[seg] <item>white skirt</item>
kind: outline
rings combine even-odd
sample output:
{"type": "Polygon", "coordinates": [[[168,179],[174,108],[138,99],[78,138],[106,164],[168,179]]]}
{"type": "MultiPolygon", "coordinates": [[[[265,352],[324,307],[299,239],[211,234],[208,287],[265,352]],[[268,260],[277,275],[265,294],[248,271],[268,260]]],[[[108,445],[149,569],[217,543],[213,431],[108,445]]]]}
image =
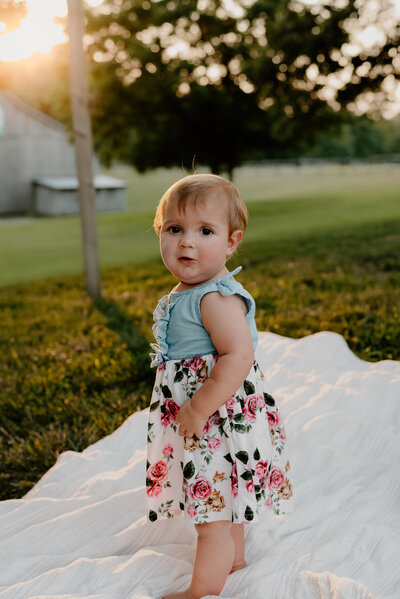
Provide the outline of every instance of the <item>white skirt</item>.
{"type": "Polygon", "coordinates": [[[158,367],[150,406],[148,428],[146,487],[146,513],[149,521],[184,514],[197,524],[219,520],[228,520],[235,523],[257,521],[267,509],[276,514],[286,513],[292,496],[292,489],[288,474],[290,465],[285,453],[286,436],[281,417],[274,400],[264,388],[263,375],[255,361],[243,384],[231,398],[209,417],[201,438],[185,438],[179,435],[175,417],[183,403],[188,400],[209,376],[218,358],[217,354],[208,354],[200,357],[162,362],[158,367]]]}

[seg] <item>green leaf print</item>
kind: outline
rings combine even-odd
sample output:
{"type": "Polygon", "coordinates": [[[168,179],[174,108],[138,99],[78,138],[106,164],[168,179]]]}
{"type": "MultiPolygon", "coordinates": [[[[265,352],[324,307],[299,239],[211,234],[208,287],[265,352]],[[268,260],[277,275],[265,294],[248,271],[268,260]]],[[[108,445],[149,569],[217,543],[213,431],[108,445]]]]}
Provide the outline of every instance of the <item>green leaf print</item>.
{"type": "Polygon", "coordinates": [[[180,502],[179,501],[179,506],[182,511],[183,511],[185,506],[184,507],[184,503],[180,502]]]}
{"type": "Polygon", "coordinates": [[[251,395],[255,393],[255,389],[254,385],[250,381],[246,380],[244,382],[244,389],[246,393],[246,395],[251,395]]]}
{"type": "Polygon", "coordinates": [[[245,513],[244,511],[244,516],[247,521],[250,521],[254,519],[254,513],[250,506],[246,506],[245,513]]]}
{"type": "Polygon", "coordinates": [[[157,518],[157,513],[155,511],[151,510],[150,509],[149,516],[149,520],[152,522],[156,521],[158,517],[157,518]]]}
{"type": "Polygon", "coordinates": [[[265,402],[268,406],[273,406],[275,405],[275,401],[273,397],[269,394],[265,392],[263,393],[265,402]]]}
{"type": "Polygon", "coordinates": [[[247,452],[242,450],[243,451],[240,451],[235,454],[236,458],[245,464],[247,464],[249,459],[248,454],[247,452]]]}
{"type": "Polygon", "coordinates": [[[256,460],[260,460],[260,453],[258,449],[259,448],[256,448],[253,455],[255,461],[256,460]]]}
{"type": "Polygon", "coordinates": [[[243,414],[241,412],[240,414],[236,414],[234,417],[234,421],[237,422],[243,422],[244,420],[243,414]]]}
{"type": "Polygon", "coordinates": [[[193,462],[194,461],[191,461],[187,463],[184,468],[183,471],[184,478],[188,480],[193,477],[193,476],[195,472],[195,466],[193,462]]]}
{"type": "MultiPolygon", "coordinates": [[[[157,401],[153,403],[152,403],[150,407],[150,412],[156,411],[159,406],[160,402],[161,401],[157,401]]],[[[153,424],[152,422],[151,425],[153,424]]],[[[150,429],[150,424],[149,427],[150,429]]]]}
{"type": "Polygon", "coordinates": [[[230,463],[233,464],[233,460],[230,453],[229,453],[225,455],[224,454],[224,458],[230,463]]]}
{"type": "Polygon", "coordinates": [[[172,398],[172,394],[168,386],[165,385],[161,385],[161,390],[163,394],[164,398],[172,398]]]}
{"type": "Polygon", "coordinates": [[[176,383],[182,381],[183,377],[183,373],[182,371],[178,371],[175,376],[174,378],[174,382],[176,383]]]}
{"type": "Polygon", "coordinates": [[[243,480],[248,481],[252,479],[252,473],[249,471],[245,471],[240,475],[243,480]]]}
{"type": "Polygon", "coordinates": [[[237,432],[243,434],[247,433],[246,432],[246,426],[242,424],[235,424],[234,427],[236,431],[237,432]]]}

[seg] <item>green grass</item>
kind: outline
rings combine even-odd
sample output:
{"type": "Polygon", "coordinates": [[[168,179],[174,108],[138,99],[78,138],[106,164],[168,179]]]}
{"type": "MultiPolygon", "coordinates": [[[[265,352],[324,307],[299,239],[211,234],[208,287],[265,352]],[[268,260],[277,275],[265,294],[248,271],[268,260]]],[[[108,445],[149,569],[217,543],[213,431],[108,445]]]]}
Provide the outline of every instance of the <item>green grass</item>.
{"type": "MultiPolygon", "coordinates": [[[[251,217],[246,240],[291,238],[301,232],[313,234],[343,226],[349,226],[400,217],[400,168],[365,167],[326,166],[300,169],[293,167],[244,167],[237,170],[236,182],[248,205],[251,217]]],[[[0,219],[0,287],[22,282],[28,282],[43,278],[83,272],[80,221],[78,217],[37,217],[16,222],[9,219],[0,219]]],[[[111,173],[127,181],[127,212],[99,214],[97,219],[100,262],[102,267],[123,265],[155,259],[158,255],[158,241],[151,228],[154,209],[162,193],[175,180],[184,174],[178,169],[158,171],[151,175],[138,175],[128,167],[116,167],[111,173]]]]}
{"type": "MultiPolygon", "coordinates": [[[[0,229],[0,243],[2,259],[0,298],[0,499],[20,497],[53,465],[59,453],[68,450],[79,451],[116,429],[131,413],[148,405],[153,379],[148,357],[153,312],[158,298],[175,283],[158,258],[157,239],[151,231],[151,213],[131,207],[125,214],[99,215],[103,299],[94,303],[86,297],[80,267],[80,234],[77,218],[38,219],[25,223],[4,225],[0,229]],[[25,275],[30,282],[5,286],[13,278],[23,282],[25,275]]],[[[228,266],[244,265],[238,278],[256,298],[258,328],[295,338],[326,330],[335,331],[344,336],[351,349],[363,360],[400,359],[400,274],[399,270],[400,212],[396,171],[383,179],[380,174],[351,186],[354,177],[338,179],[337,186],[320,183],[320,190],[304,192],[306,181],[311,186],[317,183],[309,178],[297,183],[300,189],[262,201],[249,193],[250,224],[243,246],[228,266]]],[[[153,182],[148,197],[152,199],[158,180],[153,182]]],[[[247,185],[255,182],[248,172],[247,185]]],[[[294,185],[288,178],[281,185],[294,185]]],[[[252,194],[261,193],[254,185],[252,194]]]]}

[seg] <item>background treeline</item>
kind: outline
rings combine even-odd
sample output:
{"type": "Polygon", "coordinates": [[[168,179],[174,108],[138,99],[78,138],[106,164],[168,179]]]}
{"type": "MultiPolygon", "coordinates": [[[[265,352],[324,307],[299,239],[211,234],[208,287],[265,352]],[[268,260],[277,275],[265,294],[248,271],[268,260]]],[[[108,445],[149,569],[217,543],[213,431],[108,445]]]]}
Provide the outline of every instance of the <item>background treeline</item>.
{"type": "Polygon", "coordinates": [[[364,116],[359,117],[354,116],[340,127],[339,131],[334,134],[322,133],[310,147],[305,146],[302,152],[297,155],[327,158],[347,157],[352,158],[366,158],[375,156],[400,154],[400,117],[389,120],[381,119],[376,121],[364,116]]]}
{"type": "MultiPolygon", "coordinates": [[[[334,130],[317,132],[312,142],[304,140],[296,147],[288,147],[282,156],[291,158],[308,157],[335,158],[366,158],[378,155],[391,155],[400,153],[400,116],[389,119],[373,117],[366,115],[358,116],[348,112],[334,130]]],[[[69,65],[66,47],[62,46],[54,49],[50,56],[42,56],[38,55],[31,59],[9,64],[0,64],[0,86],[14,92],[23,100],[52,117],[63,122],[69,128],[70,118],[69,93],[68,85],[69,65]]],[[[276,152],[272,154],[261,149],[249,155],[249,160],[276,158],[276,152]]]]}

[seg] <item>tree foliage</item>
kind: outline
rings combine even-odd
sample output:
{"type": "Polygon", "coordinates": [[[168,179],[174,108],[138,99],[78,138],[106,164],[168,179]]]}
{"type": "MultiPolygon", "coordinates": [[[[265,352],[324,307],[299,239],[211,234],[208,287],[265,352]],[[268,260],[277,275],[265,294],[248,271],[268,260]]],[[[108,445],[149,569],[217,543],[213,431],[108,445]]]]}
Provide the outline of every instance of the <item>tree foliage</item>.
{"type": "Polygon", "coordinates": [[[400,117],[389,120],[381,119],[377,121],[370,119],[365,116],[351,118],[345,122],[335,135],[322,131],[311,147],[304,147],[301,153],[302,157],[335,158],[369,158],[381,156],[400,155],[400,117]]]}
{"type": "Polygon", "coordinates": [[[337,71],[338,62],[332,58],[332,51],[339,52],[349,35],[343,24],[356,12],[353,0],[341,8],[331,8],[324,17],[302,5],[283,0],[260,0],[253,3],[237,2],[236,12],[229,12],[222,0],[203,1],[199,0],[162,0],[158,2],[106,0],[102,9],[89,13],[89,30],[92,36],[90,53],[93,58],[94,129],[97,148],[105,162],[115,158],[126,160],[141,170],[161,165],[191,164],[193,157],[216,172],[223,170],[231,173],[243,160],[260,156],[291,156],[302,143],[312,141],[319,130],[342,121],[342,114],[332,109],[320,95],[322,85],[311,80],[307,74],[310,65],[318,63],[320,72],[328,74],[337,71]]]}
{"type": "MultiPolygon", "coordinates": [[[[228,3],[224,0],[104,0],[99,8],[87,10],[88,50],[90,59],[91,93],[90,102],[96,151],[106,165],[116,159],[133,164],[141,172],[154,167],[183,165],[190,170],[192,163],[208,165],[213,172],[226,172],[231,175],[234,168],[247,159],[292,157],[320,142],[322,132],[327,136],[340,131],[346,121],[352,127],[348,109],[355,109],[360,98],[377,116],[400,73],[399,24],[394,22],[390,10],[395,0],[381,0],[374,14],[365,10],[370,0],[328,0],[319,4],[296,0],[238,0],[228,3]],[[376,26],[382,21],[385,38],[367,47],[357,46],[355,32],[368,26],[368,13],[376,26]]],[[[26,90],[20,87],[24,98],[53,116],[66,120],[68,111],[67,49],[60,46],[50,57],[50,66],[29,64],[30,82],[26,90]]]]}

